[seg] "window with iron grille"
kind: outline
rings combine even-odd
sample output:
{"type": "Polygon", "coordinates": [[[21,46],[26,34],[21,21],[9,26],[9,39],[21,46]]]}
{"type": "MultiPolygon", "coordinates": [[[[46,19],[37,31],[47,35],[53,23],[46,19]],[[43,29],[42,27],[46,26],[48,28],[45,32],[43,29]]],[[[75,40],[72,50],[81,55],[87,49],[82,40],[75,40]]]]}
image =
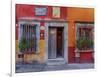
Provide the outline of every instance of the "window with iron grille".
{"type": "Polygon", "coordinates": [[[81,38],[79,37],[84,37],[82,38],[86,37],[92,39],[94,38],[94,24],[82,23],[77,23],[76,26],[76,33],[77,31],[76,35],[76,39],[81,38]]]}
{"type": "Polygon", "coordinates": [[[93,46],[94,42],[94,24],[92,23],[77,23],[76,26],[76,45],[80,50],[85,49],[93,49],[94,45],[93,46]]]}
{"type": "MultiPolygon", "coordinates": [[[[25,41],[23,42],[25,42],[24,45],[24,51],[28,52],[32,52],[36,53],[38,50],[38,38],[39,40],[38,36],[38,32],[37,25],[25,24],[21,24],[20,27],[20,35],[19,42],[22,42],[21,41],[22,36],[25,41]]],[[[19,44],[20,44],[21,43],[19,43],[19,44]]]]}

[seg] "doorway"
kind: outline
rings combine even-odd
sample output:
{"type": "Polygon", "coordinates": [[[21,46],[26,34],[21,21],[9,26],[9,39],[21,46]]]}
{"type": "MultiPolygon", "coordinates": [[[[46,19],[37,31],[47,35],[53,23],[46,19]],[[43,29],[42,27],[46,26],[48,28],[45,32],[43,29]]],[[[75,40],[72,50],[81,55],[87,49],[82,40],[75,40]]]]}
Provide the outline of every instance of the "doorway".
{"type": "Polygon", "coordinates": [[[64,39],[64,27],[58,27],[57,30],[57,39],[56,37],[57,41],[57,44],[56,42],[57,48],[57,53],[56,51],[57,57],[58,58],[64,58],[64,41],[63,43],[64,39]]]}
{"type": "Polygon", "coordinates": [[[55,59],[60,58],[64,58],[64,27],[49,27],[48,40],[48,59],[55,59]]]}
{"type": "Polygon", "coordinates": [[[58,62],[59,65],[59,62],[63,63],[67,63],[68,61],[68,38],[67,40],[68,32],[68,26],[66,22],[62,22],[61,21],[57,22],[49,22],[45,23],[45,52],[46,50],[45,55],[45,62],[47,62],[47,65],[49,61],[51,63],[58,62]]]}

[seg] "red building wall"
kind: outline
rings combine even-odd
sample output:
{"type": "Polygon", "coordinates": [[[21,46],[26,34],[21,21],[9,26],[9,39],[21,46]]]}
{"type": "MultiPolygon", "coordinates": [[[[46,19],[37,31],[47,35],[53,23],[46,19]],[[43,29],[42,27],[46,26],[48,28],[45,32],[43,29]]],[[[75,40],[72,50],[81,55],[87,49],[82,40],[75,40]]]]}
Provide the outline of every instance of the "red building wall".
{"type": "MultiPolygon", "coordinates": [[[[28,5],[24,4],[26,5],[22,4],[16,4],[16,24],[18,20],[18,18],[23,17],[30,17],[43,18],[41,19],[45,18],[49,18],[52,19],[53,18],[52,15],[52,6],[44,6],[47,7],[47,15],[45,16],[36,16],[34,11],[35,7],[45,7],[42,5],[43,6],[37,5],[28,5]]],[[[57,19],[67,19],[67,11],[65,7],[59,7],[61,8],[60,11],[61,9],[60,18],[57,19]]]]}
{"type": "MultiPolygon", "coordinates": [[[[76,41],[75,37],[76,29],[75,31],[76,27],[74,22],[77,21],[85,22],[83,21],[88,22],[94,22],[94,18],[93,14],[94,16],[94,11],[93,9],[89,9],[75,8],[60,7],[60,16],[59,18],[55,18],[57,19],[64,19],[68,20],[68,62],[71,63],[75,63],[75,51],[74,53],[75,49],[75,41],[76,41]],[[87,15],[89,16],[86,16],[87,15]]],[[[56,19],[51,16],[53,11],[52,10],[52,6],[44,6],[47,7],[47,12],[46,16],[36,16],[35,14],[35,10],[34,12],[35,7],[45,7],[42,5],[43,6],[38,5],[34,5],[20,4],[16,4],[16,25],[18,25],[18,20],[20,17],[24,17],[39,18],[43,19],[47,18],[50,19],[56,19]]],[[[85,59],[84,56],[87,56],[88,59],[91,60],[91,54],[89,54],[89,57],[87,53],[79,55],[81,56],[80,60],[84,60],[85,59]]],[[[18,26],[16,26],[16,40],[18,40],[18,26]]],[[[44,22],[42,21],[40,25],[43,26],[44,26],[44,22]]],[[[44,33],[44,31],[40,31],[40,33],[44,33]]],[[[45,39],[40,37],[40,39],[44,40],[45,39]]]]}
{"type": "MultiPolygon", "coordinates": [[[[45,6],[41,5],[43,6],[38,5],[34,5],[20,4],[16,4],[16,24],[18,24],[18,19],[21,17],[26,17],[37,18],[46,19],[44,18],[52,19],[56,19],[52,17],[52,6],[45,6]],[[36,16],[35,14],[35,10],[34,12],[35,7],[47,7],[47,15],[45,16],[36,16]]],[[[61,10],[60,14],[60,18],[55,18],[58,19],[67,19],[67,11],[65,7],[60,7],[60,12],[61,10]]],[[[18,28],[17,26],[16,29],[16,39],[18,39],[18,30],[17,32],[18,28]]],[[[41,22],[41,25],[44,26],[44,22],[41,22]]],[[[43,32],[42,30],[41,32],[43,32]]]]}

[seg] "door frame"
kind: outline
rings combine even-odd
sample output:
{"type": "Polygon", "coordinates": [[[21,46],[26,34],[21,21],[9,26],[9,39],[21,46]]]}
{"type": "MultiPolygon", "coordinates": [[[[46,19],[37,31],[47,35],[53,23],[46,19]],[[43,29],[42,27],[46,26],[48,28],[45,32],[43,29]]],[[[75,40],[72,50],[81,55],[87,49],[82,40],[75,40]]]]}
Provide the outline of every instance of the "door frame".
{"type": "MultiPolygon", "coordinates": [[[[48,35],[49,29],[49,27],[64,27],[64,62],[67,63],[68,63],[68,26],[67,22],[53,21],[49,22],[46,22],[45,25],[45,62],[48,62],[49,58],[48,60],[48,36],[49,34],[48,35]]],[[[59,60],[58,58],[57,60],[59,60]]]]}

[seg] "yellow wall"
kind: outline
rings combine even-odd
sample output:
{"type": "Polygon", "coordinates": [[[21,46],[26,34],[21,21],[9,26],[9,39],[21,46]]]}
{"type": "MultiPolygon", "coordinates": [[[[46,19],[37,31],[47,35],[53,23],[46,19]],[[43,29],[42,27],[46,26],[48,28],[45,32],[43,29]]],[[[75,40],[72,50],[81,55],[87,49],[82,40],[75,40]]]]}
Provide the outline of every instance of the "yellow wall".
{"type": "MultiPolygon", "coordinates": [[[[41,63],[45,62],[44,61],[44,59],[45,53],[44,55],[45,51],[45,45],[43,44],[45,44],[44,40],[40,40],[39,49],[39,53],[37,54],[32,53],[30,54],[24,54],[24,62],[29,63],[27,62],[37,61],[41,63]]],[[[16,61],[22,61],[22,59],[18,58],[18,54],[20,54],[18,47],[18,41],[16,39],[16,61]]]]}

